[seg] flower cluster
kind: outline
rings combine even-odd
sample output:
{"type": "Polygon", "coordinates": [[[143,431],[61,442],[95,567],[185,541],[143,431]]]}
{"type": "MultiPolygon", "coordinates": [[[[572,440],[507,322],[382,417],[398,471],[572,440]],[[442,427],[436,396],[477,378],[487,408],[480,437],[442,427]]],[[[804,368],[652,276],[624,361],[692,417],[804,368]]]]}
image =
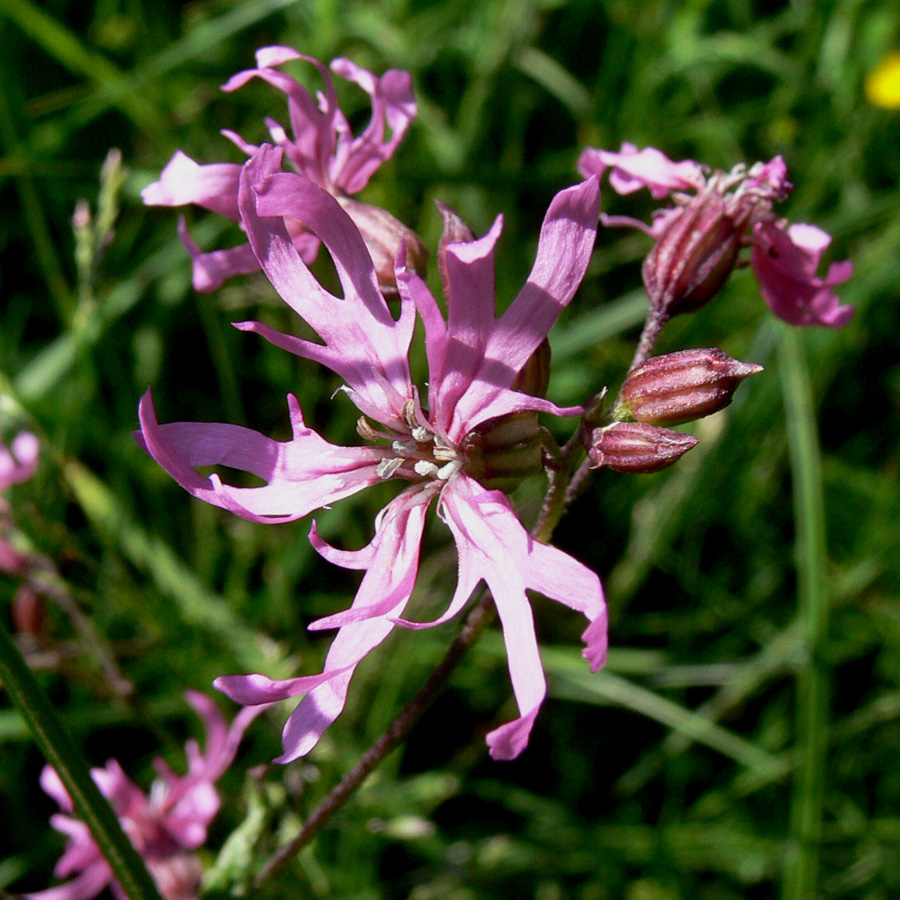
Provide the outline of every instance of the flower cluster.
{"type": "Polygon", "coordinates": [[[717,171],[708,176],[700,164],[691,160],[674,163],[654,147],[639,150],[626,142],[619,153],[595,149],[584,150],[578,168],[585,177],[610,171],[609,184],[622,195],[647,187],[656,200],[671,196],[675,205],[656,211],[651,226],[630,217],[603,216],[605,224],[640,228],[657,241],[643,267],[645,285],[655,308],[667,315],[695,310],[710,300],[720,289],[737,262],[740,249],[748,243],[752,247],[750,261],[764,299],[776,316],[794,326],[823,325],[836,328],[847,324],[853,316],[853,306],[842,305],[832,289],[852,276],[852,262],[832,263],[824,279],[816,275],[821,259],[831,242],[829,234],[809,224],[788,224],[771,210],[773,203],[784,199],[792,189],[782,157],[747,168],[741,164],[730,172],[717,171]]]}
{"type": "MultiPolygon", "coordinates": [[[[233,761],[244,732],[258,711],[254,709],[241,710],[229,728],[213,701],[198,692],[188,691],[185,698],[202,720],[207,733],[203,751],[194,740],[186,743],[187,773],[178,776],[160,757],[153,760],[158,776],[147,795],[129,779],[116,760],[110,759],[104,768],[93,769],[91,774],[100,790],[109,801],[125,832],[143,858],[165,900],[193,900],[198,894],[202,872],[199,862],[192,852],[205,844],[208,826],[218,813],[220,800],[214,784],[233,761]]],[[[128,900],[86,824],[75,816],[71,799],[54,769],[47,765],[40,776],[43,789],[62,809],[51,818],[51,825],[67,837],[67,848],[53,871],[58,878],[75,877],[56,887],[23,895],[30,900],[89,900],[108,888],[118,900],[128,900]]]]}
{"type": "MultiPolygon", "coordinates": [[[[313,621],[309,630],[336,630],[321,672],[276,681],[262,673],[221,675],[214,686],[245,707],[229,727],[211,700],[196,691],[185,694],[206,728],[205,750],[189,741],[185,775],[154,759],[158,777],[146,795],[113,759],[91,773],[167,900],[194,900],[203,874],[196,854],[221,803],[214,785],[233,760],[247,726],[264,707],[302,697],[284,726],[282,764],[308,754],[342,712],[357,665],[397,628],[418,631],[458,617],[481,585],[499,614],[518,714],[485,737],[493,759],[512,760],[525,749],[547,691],[529,592],[555,600],[583,616],[582,654],[592,672],[605,665],[608,609],[597,574],[545,540],[591,469],[650,474],[673,464],[699,441],[670,428],[725,409],[742,381],[762,370],[709,347],[651,356],[656,340],[671,316],[700,309],[719,292],[747,250],[764,299],[775,314],[792,325],[845,326],[854,312],[833,292],[853,271],[849,260],[832,264],[823,278],[816,274],[831,237],[813,225],[789,224],[772,211],[792,190],[783,159],[711,173],[695,161],[672,162],[657,149],[585,150],[578,163],[584,180],[555,194],[543,219],[532,269],[519,294],[498,315],[493,272],[503,217],[478,238],[452,209],[437,203],[445,224],[436,256],[443,306],[424,281],[426,251],[416,234],[388,212],[353,198],[396,150],[417,113],[409,72],[393,70],[378,77],[341,57],[327,66],[286,46],[258,50],[255,67],[234,75],[222,88],[231,93],[257,78],[286,95],[290,127],[266,118],[270,141],[254,145],[232,131],[221,132],[247,157],[243,162],[200,165],[179,150],[142,195],[148,206],[195,205],[233,220],[247,237],[240,246],[204,252],[180,222],[179,233],[191,256],[195,289],[212,292],[232,276],[260,272],[318,340],[298,337],[252,320],[235,325],[290,353],[328,368],[340,381],[341,400],[356,406],[358,443],[335,445],[306,422],[298,397],[286,396],[292,436],[283,442],[237,424],[159,421],[150,390],[139,401],[137,442],[192,496],[255,523],[296,521],[373,486],[389,482],[395,493],[374,519],[372,540],[359,550],[331,546],[311,523],[309,542],[327,562],[364,573],[350,607],[313,621]],[[616,402],[607,406],[605,387],[576,406],[560,407],[545,397],[549,376],[549,332],[585,277],[599,224],[639,228],[655,240],[641,270],[651,306],[632,366],[616,402]],[[458,563],[456,583],[437,616],[415,607],[421,548],[430,509],[455,545],[458,563]],[[625,195],[642,188],[672,204],[654,214],[652,223],[600,213],[600,178],[606,173],[614,190],[625,195]],[[532,532],[522,524],[506,491],[546,467],[550,476],[544,507],[532,532]],[[339,106],[332,72],[361,88],[371,100],[371,120],[357,135],[339,106]],[[281,67],[298,60],[315,68],[325,87],[315,97],[281,67]],[[561,446],[539,425],[538,414],[575,419],[572,438],[561,446]],[[340,282],[339,296],[326,289],[309,267],[324,247],[340,282]],[[423,334],[428,373],[422,385],[412,378],[410,354],[415,333],[423,334]],[[253,486],[226,481],[225,470],[251,475],[253,486]]],[[[40,784],[61,809],[50,821],[68,840],[54,872],[65,884],[24,896],[34,900],[87,900],[108,889],[119,900],[126,895],[55,771],[47,766],[40,784]]],[[[24,432],[0,452],[0,570],[28,578],[41,559],[14,548],[4,490],[34,474],[38,439],[24,432]]]]}

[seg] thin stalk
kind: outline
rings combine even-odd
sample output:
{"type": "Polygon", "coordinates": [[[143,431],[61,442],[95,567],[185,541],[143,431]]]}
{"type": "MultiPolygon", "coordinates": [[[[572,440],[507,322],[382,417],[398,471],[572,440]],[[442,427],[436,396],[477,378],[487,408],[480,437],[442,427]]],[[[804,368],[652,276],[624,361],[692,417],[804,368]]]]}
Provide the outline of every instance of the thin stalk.
{"type": "Polygon", "coordinates": [[[162,900],[139,854],[123,831],[114,812],[93,781],[84,758],[62,725],[49,699],[38,683],[2,622],[0,622],[0,678],[8,694],[31,730],[44,756],[60,777],[73,803],[75,813],[88,827],[129,900],[162,900]]]}
{"type": "Polygon", "coordinates": [[[629,368],[629,372],[649,358],[662,331],[669,320],[670,316],[657,310],[651,310],[646,320],[631,364],[629,368]]]}
{"type": "MultiPolygon", "coordinates": [[[[55,305],[60,322],[64,325],[70,325],[75,306],[75,302],[68,284],[44,211],[43,205],[31,172],[31,161],[27,153],[27,149],[19,137],[13,112],[10,106],[9,81],[20,74],[8,73],[6,66],[0,65],[0,139],[9,158],[18,162],[21,167],[15,179],[15,183],[22,209],[26,229],[30,235],[37,259],[49,293],[55,305]]],[[[0,50],[5,46],[7,39],[5,29],[0,26],[0,50]]],[[[14,58],[9,54],[8,59],[14,58]]]]}
{"type": "Polygon", "coordinates": [[[258,890],[268,883],[321,829],[360,786],[365,777],[373,771],[380,761],[400,743],[425,711],[464,655],[480,634],[493,611],[490,594],[482,589],[481,596],[468,615],[461,630],[443,659],[419,691],[409,702],[382,735],[373,743],[356,764],[312,812],[297,835],[277,851],[262,867],[254,880],[253,887],[258,890]]]}
{"type": "Polygon", "coordinates": [[[828,672],[821,653],[829,622],[829,594],[826,576],[827,560],[826,526],[820,455],[809,375],[798,334],[788,330],[783,336],[780,347],[781,372],[793,483],[793,497],[796,526],[796,554],[798,577],[798,612],[805,649],[804,660],[797,673],[796,744],[797,769],[793,785],[790,819],[790,842],[786,858],[782,900],[814,900],[818,895],[819,866],[826,774],[826,756],[828,740],[829,693],[828,672]]]}

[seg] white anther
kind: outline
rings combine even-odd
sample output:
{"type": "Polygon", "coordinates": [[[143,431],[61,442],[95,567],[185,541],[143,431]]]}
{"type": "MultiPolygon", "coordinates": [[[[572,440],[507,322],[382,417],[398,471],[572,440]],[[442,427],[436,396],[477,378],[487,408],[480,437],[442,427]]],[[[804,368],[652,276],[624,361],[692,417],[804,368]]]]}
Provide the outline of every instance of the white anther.
{"type": "Polygon", "coordinates": [[[376,474],[381,478],[386,480],[392,477],[404,463],[404,459],[400,458],[393,458],[391,459],[385,459],[378,463],[376,470],[376,474]]]}
{"type": "Polygon", "coordinates": [[[425,427],[420,425],[412,428],[411,433],[414,440],[419,443],[426,443],[433,440],[433,434],[425,427]]]}
{"type": "Polygon", "coordinates": [[[457,459],[458,454],[455,448],[444,446],[436,446],[433,452],[433,456],[436,460],[443,461],[451,461],[457,459]]]}
{"type": "Polygon", "coordinates": [[[412,441],[406,441],[398,440],[391,443],[392,450],[400,456],[408,458],[415,456],[417,451],[416,444],[412,441]]]}
{"type": "Polygon", "coordinates": [[[417,474],[424,477],[433,476],[439,473],[438,467],[435,463],[425,460],[419,460],[414,464],[414,469],[417,474]]]}

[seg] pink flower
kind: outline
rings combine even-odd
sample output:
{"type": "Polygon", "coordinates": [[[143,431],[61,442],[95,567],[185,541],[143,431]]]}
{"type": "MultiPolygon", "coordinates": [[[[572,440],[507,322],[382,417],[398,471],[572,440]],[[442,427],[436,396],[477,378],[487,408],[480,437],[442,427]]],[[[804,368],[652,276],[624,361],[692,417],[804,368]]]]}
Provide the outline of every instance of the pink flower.
{"type": "MultiPolygon", "coordinates": [[[[318,61],[287,47],[273,46],[257,50],[257,68],[235,74],[222,88],[230,93],[257,76],[287,94],[291,135],[274,119],[266,118],[272,141],[279,146],[297,171],[334,195],[344,197],[360,192],[380,165],[392,156],[417,112],[410,75],[406,71],[389,70],[380,79],[346,59],[335,59],[330,66],[336,74],[359,85],[372,98],[372,115],[368,126],[356,137],[340,108],[329,69],[318,61]],[[298,81],[275,68],[294,60],[303,60],[315,66],[324,80],[324,90],[315,99],[298,81]]],[[[179,150],[165,167],[159,180],[141,191],[147,205],[179,206],[193,203],[239,222],[238,187],[241,165],[236,163],[199,165],[179,150]]],[[[230,276],[258,271],[259,264],[248,243],[225,250],[202,252],[181,223],[180,234],[192,257],[194,287],[200,291],[214,291],[230,276]]],[[[303,225],[304,216],[296,211],[298,217],[289,218],[285,224],[302,258],[307,262],[314,260],[320,243],[303,225]]],[[[227,129],[221,132],[250,157],[258,148],[227,129]]]]}
{"type": "Polygon", "coordinates": [[[28,432],[20,432],[13,440],[9,448],[0,443],[0,570],[12,575],[20,576],[25,574],[33,564],[33,557],[16,548],[8,538],[17,531],[12,520],[9,502],[2,496],[10,487],[30,479],[37,469],[39,452],[39,442],[36,436],[28,432]]]}
{"type": "MultiPolygon", "coordinates": [[[[675,205],[656,212],[651,226],[629,217],[600,216],[605,225],[636,227],[646,232],[662,245],[670,235],[669,245],[685,246],[684,223],[692,218],[712,235],[724,232],[722,244],[752,245],[751,262],[765,301],[778,317],[795,326],[820,325],[837,328],[847,324],[854,314],[854,307],[842,304],[832,288],[850,279],[853,264],[848,260],[831,265],[824,280],[816,275],[822,254],[830,243],[830,236],[812,225],[790,225],[771,211],[774,202],[784,200],[792,188],[781,156],[747,169],[742,164],[728,173],[717,171],[706,177],[702,166],[694,161],[673,162],[653,147],[640,150],[626,142],[619,153],[591,149],[585,150],[579,161],[579,171],[586,177],[611,169],[610,184],[622,195],[646,186],[657,200],[674,192],[675,205]]],[[[670,304],[669,313],[697,309],[698,302],[680,297],[655,298],[654,291],[665,279],[658,278],[661,264],[667,273],[682,263],[668,246],[664,253],[653,259],[649,290],[653,301],[660,305],[670,304]]],[[[693,291],[709,300],[728,276],[726,271],[717,273],[715,290],[699,290],[681,275],[682,293],[693,291]]],[[[707,258],[720,259],[702,239],[698,241],[707,258]]],[[[725,249],[732,266],[736,263],[736,249],[725,249]]]]}
{"type": "Polygon", "coordinates": [[[287,397],[294,436],[283,443],[234,425],[190,423],[158,425],[149,392],[140,404],[141,437],[148,451],[191,494],[256,522],[281,522],[297,519],[377,482],[397,481],[400,492],[377,516],[373,541],[361,550],[345,551],[329,546],[312,528],[310,539],[320,555],[337,565],[366,572],[350,609],[314,622],[311,629],[337,628],[322,674],[277,681],[258,674],[219,677],[214,684],[242,704],[267,704],[306,693],[284,728],[284,764],[308,753],[342,710],[355,666],[398,625],[413,629],[439,624],[458,614],[481,579],[488,584],[500,614],[519,717],[488,734],[493,757],[508,760],[522,752],[546,690],[526,589],[536,590],[586,615],[585,655],[594,671],[605,662],[606,612],[599,578],[560,550],[532,540],[504,494],[481,485],[473,440],[491,420],[529,410],[572,416],[578,412],[514,390],[513,383],[579,285],[590,259],[599,209],[599,189],[595,178],[557,194],[546,215],[532,272],[524,288],[500,318],[494,312],[493,252],[503,226],[500,217],[486,236],[470,242],[445,244],[443,258],[449,317],[446,321],[421,277],[408,267],[401,248],[396,274],[400,297],[399,317],[394,318],[377,286],[375,272],[360,234],[332,196],[307,179],[280,171],[280,150],[263,147],[244,167],[239,191],[242,220],[260,264],[283,299],[317,332],[323,343],[302,340],[253,322],[238,325],[297,355],[324,363],[345,381],[344,390],[363,415],[358,430],[368,444],[354,447],[332,445],[305,424],[298,400],[287,397]],[[458,584],[446,611],[430,624],[403,618],[415,584],[426,510],[434,502],[456,545],[459,559],[458,584]],[[331,252],[344,297],[332,296],[315,280],[296,250],[284,221],[303,209],[306,224],[331,252]],[[407,358],[417,311],[423,322],[429,371],[427,406],[412,381],[407,358]],[[253,473],[267,482],[261,487],[236,487],[198,473],[195,467],[219,464],[253,473]]]}
{"type": "MultiPolygon", "coordinates": [[[[28,432],[20,432],[13,440],[9,449],[0,442],[0,495],[4,493],[12,485],[21,483],[31,478],[37,468],[39,452],[39,443],[37,437],[28,432]]],[[[6,501],[0,496],[1,509],[7,509],[6,501]]]]}
{"type": "MultiPolygon", "coordinates": [[[[113,758],[104,767],[91,770],[94,780],[115,811],[124,830],[144,860],[165,900],[191,900],[197,896],[202,872],[198,861],[192,852],[206,843],[208,826],[218,812],[220,801],[214,784],[232,762],[244,732],[259,710],[242,710],[229,728],[213,702],[199,692],[187,691],[186,698],[202,720],[206,729],[206,746],[202,752],[194,740],[185,744],[189,771],[179,776],[160,758],[153,759],[158,776],[147,796],[132,782],[113,758]]],[[[52,826],[67,836],[68,844],[53,873],[58,877],[76,876],[56,887],[23,895],[31,900],[88,900],[109,887],[117,900],[127,899],[87,826],[74,815],[72,801],[54,769],[46,765],[41,776],[41,784],[46,793],[58,803],[62,811],[51,818],[52,826]]]]}

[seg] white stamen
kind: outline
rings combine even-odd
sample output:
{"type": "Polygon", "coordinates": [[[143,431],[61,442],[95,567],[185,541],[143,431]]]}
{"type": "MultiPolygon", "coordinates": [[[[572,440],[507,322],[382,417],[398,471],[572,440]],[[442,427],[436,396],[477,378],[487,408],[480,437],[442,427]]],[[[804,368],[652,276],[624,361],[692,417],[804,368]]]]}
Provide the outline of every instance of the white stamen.
{"type": "Polygon", "coordinates": [[[439,471],[438,467],[435,463],[425,460],[419,460],[414,464],[414,469],[417,474],[424,477],[437,475],[439,471]]]}
{"type": "Polygon", "coordinates": [[[411,441],[407,441],[397,440],[398,441],[393,441],[391,446],[394,452],[403,457],[414,457],[417,449],[415,443],[411,441]]]}
{"type": "Polygon", "coordinates": [[[437,477],[439,480],[446,481],[450,479],[462,466],[462,460],[456,459],[441,467],[437,472],[437,477]]]}
{"type": "Polygon", "coordinates": [[[411,431],[413,439],[419,443],[426,443],[433,439],[433,435],[428,429],[423,426],[415,426],[411,431]]]}
{"type": "Polygon", "coordinates": [[[378,463],[376,470],[376,474],[381,478],[386,480],[392,477],[404,463],[404,459],[400,458],[394,458],[392,459],[385,459],[378,463]]]}

